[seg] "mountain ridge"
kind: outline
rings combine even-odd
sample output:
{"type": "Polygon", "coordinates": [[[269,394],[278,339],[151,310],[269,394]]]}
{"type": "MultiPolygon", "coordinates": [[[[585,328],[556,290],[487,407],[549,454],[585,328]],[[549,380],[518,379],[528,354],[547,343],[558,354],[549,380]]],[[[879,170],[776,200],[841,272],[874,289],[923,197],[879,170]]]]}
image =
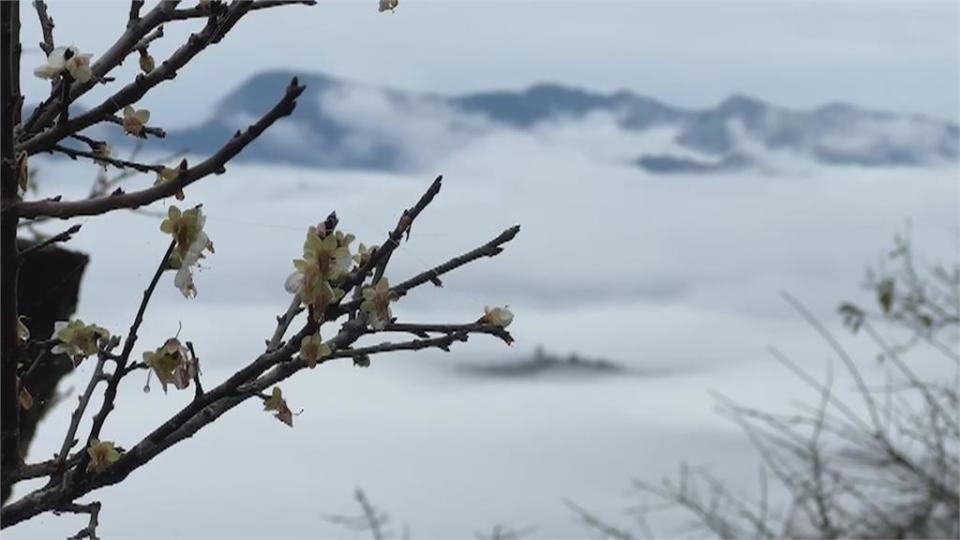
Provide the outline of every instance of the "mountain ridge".
{"type": "MultiPolygon", "coordinates": [[[[698,109],[677,107],[627,89],[606,93],[552,83],[538,83],[519,91],[498,90],[449,95],[399,90],[338,79],[320,72],[297,76],[307,87],[293,116],[280,121],[241,155],[245,161],[279,162],[310,166],[394,170],[414,169],[423,165],[423,157],[412,149],[411,139],[426,131],[452,148],[494,129],[533,130],[546,123],[581,119],[593,113],[610,114],[620,128],[634,133],[660,127],[674,129],[677,152],[650,152],[638,147],[633,165],[656,173],[713,171],[749,167],[757,160],[743,149],[746,143],[767,150],[795,152],[821,163],[866,166],[918,166],[955,161],[960,153],[960,129],[957,124],[924,116],[866,109],[848,103],[832,102],[809,110],[782,107],[736,92],[713,107],[698,109]]],[[[222,97],[210,119],[193,127],[171,131],[160,145],[200,152],[213,152],[228,138],[270,109],[294,74],[283,69],[257,73],[222,97]]]]}

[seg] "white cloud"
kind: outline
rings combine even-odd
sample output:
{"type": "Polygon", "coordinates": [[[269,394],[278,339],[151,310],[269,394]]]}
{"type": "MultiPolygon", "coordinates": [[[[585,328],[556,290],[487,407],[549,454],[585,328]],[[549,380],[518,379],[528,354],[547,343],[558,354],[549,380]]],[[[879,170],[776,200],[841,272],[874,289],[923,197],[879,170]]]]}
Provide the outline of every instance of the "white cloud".
{"type": "Polygon", "coordinates": [[[427,96],[398,95],[376,88],[359,85],[337,87],[321,94],[321,108],[337,122],[349,127],[350,135],[341,142],[351,153],[362,155],[373,153],[380,147],[397,148],[405,159],[404,168],[420,169],[438,157],[458,150],[492,127],[483,117],[463,113],[450,108],[440,99],[427,96]]]}

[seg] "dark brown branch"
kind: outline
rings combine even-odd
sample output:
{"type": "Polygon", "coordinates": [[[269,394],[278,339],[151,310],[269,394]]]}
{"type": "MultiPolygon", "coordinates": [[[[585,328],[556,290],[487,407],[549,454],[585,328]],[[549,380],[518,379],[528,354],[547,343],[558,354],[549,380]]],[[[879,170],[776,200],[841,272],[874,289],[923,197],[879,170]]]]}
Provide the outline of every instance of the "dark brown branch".
{"type": "MultiPolygon", "coordinates": [[[[298,4],[302,5],[311,6],[316,5],[316,0],[248,0],[244,3],[250,4],[247,10],[251,11],[289,5],[294,5],[298,4]]],[[[180,9],[174,10],[169,16],[169,20],[183,20],[187,19],[209,17],[212,13],[209,6],[205,7],[197,6],[198,7],[180,9]]]]}
{"type": "Polygon", "coordinates": [[[357,356],[378,354],[386,352],[405,351],[413,351],[434,348],[438,348],[448,352],[454,342],[467,342],[469,333],[463,332],[449,334],[439,337],[401,342],[388,342],[366,347],[361,347],[338,350],[334,352],[323,361],[339,358],[352,358],[357,356]]]}
{"type": "MultiPolygon", "coordinates": [[[[428,333],[442,333],[446,334],[467,333],[478,333],[492,335],[499,338],[509,344],[513,342],[513,338],[507,330],[502,327],[494,325],[481,323],[459,324],[435,324],[413,323],[393,323],[385,326],[383,332],[401,332],[410,333],[423,338],[429,337],[428,333]]],[[[375,333],[371,328],[370,333],[375,333]]]]}
{"type": "MultiPolygon", "coordinates": [[[[172,239],[159,263],[150,282],[145,290],[133,322],[126,337],[119,357],[116,361],[116,367],[109,381],[100,410],[93,418],[93,423],[85,446],[89,446],[91,441],[98,438],[106,418],[113,409],[117,390],[120,382],[126,373],[125,368],[138,338],[137,333],[142,323],[148,305],[154,291],[163,273],[169,266],[170,257],[176,244],[176,240],[172,239]]],[[[76,474],[83,475],[89,458],[85,453],[81,458],[80,462],[76,469],[76,474]]]]}
{"type": "Polygon", "coordinates": [[[372,282],[376,283],[382,278],[391,257],[404,235],[409,239],[410,232],[414,221],[439,192],[441,188],[442,176],[438,176],[418,202],[413,208],[404,210],[395,228],[389,235],[387,240],[371,258],[371,262],[376,269],[372,282]]]}
{"type": "Polygon", "coordinates": [[[56,512],[66,512],[89,515],[89,522],[87,526],[79,531],[74,535],[68,538],[68,540],[79,540],[87,538],[94,540],[98,538],[96,534],[96,529],[99,524],[98,518],[101,507],[101,502],[94,502],[87,504],[79,504],[70,502],[57,507],[56,512]]]}
{"type": "MultiPolygon", "coordinates": [[[[356,270],[341,286],[345,290],[349,290],[362,283],[372,271],[386,265],[392,253],[398,245],[404,233],[409,230],[416,218],[432,201],[439,192],[442,185],[442,175],[436,178],[413,207],[404,210],[394,230],[389,234],[386,242],[372,254],[368,262],[356,270]]],[[[376,277],[374,281],[380,278],[376,277]]]]}
{"type": "MultiPolygon", "coordinates": [[[[144,126],[140,136],[140,138],[145,139],[147,135],[149,135],[158,138],[166,138],[166,132],[161,128],[150,126],[144,126]]],[[[122,126],[124,122],[122,118],[113,114],[107,114],[100,120],[103,121],[108,122],[122,126]]]]}
{"type": "Polygon", "coordinates": [[[294,295],[285,313],[277,317],[277,327],[267,344],[267,352],[274,350],[280,346],[283,338],[294,318],[303,311],[300,300],[298,295],[294,295]]]}
{"type": "Polygon", "coordinates": [[[147,47],[151,43],[156,40],[164,36],[164,27],[161,25],[154,30],[146,35],[139,41],[137,43],[134,48],[136,50],[141,50],[147,47]]]}
{"type": "Polygon", "coordinates": [[[73,235],[79,232],[81,228],[81,224],[75,224],[66,230],[43,241],[27,248],[20,252],[20,256],[21,260],[55,243],[69,241],[73,235]]]}
{"type": "Polygon", "coordinates": [[[57,455],[57,460],[61,467],[65,464],[69,450],[74,447],[77,442],[75,437],[84,413],[97,386],[104,379],[103,372],[103,367],[105,363],[105,357],[98,357],[96,366],[84,392],[79,398],[79,402],[71,417],[70,423],[61,446],[60,450],[57,455]]]}
{"type": "Polygon", "coordinates": [[[144,173],[159,173],[164,167],[161,165],[152,165],[138,162],[119,159],[99,155],[93,152],[80,150],[59,145],[57,145],[51,149],[51,152],[59,152],[75,160],[79,158],[84,158],[92,160],[100,164],[108,164],[120,169],[132,169],[144,173]]]}
{"type": "Polygon", "coordinates": [[[46,3],[42,0],[34,0],[33,4],[36,10],[41,27],[43,39],[39,46],[45,54],[49,55],[55,48],[53,33],[55,25],[53,19],[48,15],[46,3]]]}
{"type": "Polygon", "coordinates": [[[56,201],[41,201],[23,202],[15,205],[15,211],[18,216],[26,218],[35,218],[45,216],[54,217],[63,219],[81,215],[96,215],[122,208],[137,208],[163,198],[171,196],[188,185],[209,175],[222,173],[226,163],[241,151],[277,120],[292,113],[296,105],[296,101],[305,88],[294,78],[288,87],[284,96],[274,108],[243,132],[239,132],[211,157],[197,165],[182,171],[175,181],[162,183],[140,191],[97,198],[88,200],[64,202],[56,201]]]}
{"type": "MultiPolygon", "coordinates": [[[[79,462],[80,452],[72,455],[66,462],[65,467],[56,458],[42,462],[31,464],[24,464],[10,472],[9,476],[9,480],[13,483],[28,479],[46,477],[54,474],[58,471],[64,468],[69,468],[75,465],[79,462]]],[[[85,452],[85,449],[80,451],[85,452]]]]}
{"type": "MultiPolygon", "coordinates": [[[[399,297],[406,295],[409,290],[429,282],[434,282],[442,275],[483,257],[494,257],[503,251],[502,245],[512,240],[519,232],[521,226],[517,225],[506,230],[492,240],[481,246],[422,273],[391,288],[394,293],[399,297]]],[[[328,319],[331,314],[339,315],[359,308],[361,301],[357,299],[337,306],[333,306],[328,314],[328,319]]]]}
{"type": "Polygon", "coordinates": [[[144,0],[132,0],[130,8],[127,27],[129,28],[135,24],[140,18],[140,11],[144,4],[144,0]]]}

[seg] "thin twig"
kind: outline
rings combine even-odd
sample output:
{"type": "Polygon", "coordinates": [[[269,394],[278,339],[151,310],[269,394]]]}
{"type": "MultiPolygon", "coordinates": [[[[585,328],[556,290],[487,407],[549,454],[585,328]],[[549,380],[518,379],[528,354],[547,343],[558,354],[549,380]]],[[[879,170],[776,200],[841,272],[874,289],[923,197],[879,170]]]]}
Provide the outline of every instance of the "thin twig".
{"type": "Polygon", "coordinates": [[[64,231],[22,250],[20,254],[21,259],[29,256],[53,244],[61,242],[66,242],[72,239],[72,236],[80,231],[82,224],[75,224],[64,231]]]}
{"type": "MultiPolygon", "coordinates": [[[[149,284],[145,290],[134,320],[126,337],[119,357],[116,361],[116,368],[108,383],[100,410],[93,418],[93,424],[87,439],[87,446],[94,439],[99,438],[101,429],[107,417],[114,406],[118,385],[126,373],[125,367],[138,337],[137,333],[142,322],[149,302],[162,274],[169,266],[170,257],[176,244],[176,240],[172,239],[161,259],[149,284]]],[[[82,456],[80,464],[77,468],[77,472],[80,476],[85,472],[84,468],[89,460],[89,456],[82,456]]]]}
{"type": "Polygon", "coordinates": [[[96,529],[99,524],[98,518],[101,507],[101,502],[93,502],[88,504],[66,503],[60,506],[55,510],[58,512],[82,513],[90,515],[88,526],[82,529],[72,536],[67,540],[79,540],[87,538],[91,540],[97,540],[96,529]]]}

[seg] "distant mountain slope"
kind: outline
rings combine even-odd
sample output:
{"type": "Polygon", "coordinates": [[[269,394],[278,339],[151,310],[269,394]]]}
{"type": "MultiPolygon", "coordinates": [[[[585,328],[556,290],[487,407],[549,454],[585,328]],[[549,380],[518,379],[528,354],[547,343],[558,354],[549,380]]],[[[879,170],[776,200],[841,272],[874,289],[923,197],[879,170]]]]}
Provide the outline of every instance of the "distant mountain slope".
{"type": "MultiPolygon", "coordinates": [[[[520,92],[492,91],[451,97],[378,88],[314,74],[299,77],[307,87],[293,116],[280,121],[241,156],[245,160],[292,163],[313,166],[395,170],[414,169],[495,129],[533,130],[549,122],[577,121],[591,114],[609,114],[622,129],[635,133],[654,128],[675,129],[676,154],[638,148],[634,165],[655,172],[706,172],[752,166],[755,152],[769,150],[792,152],[822,163],[873,166],[919,166],[958,160],[960,132],[956,124],[920,116],[870,111],[844,104],[831,104],[811,110],[793,110],[775,106],[750,97],[734,95],[710,110],[684,110],[626,91],[604,94],[552,84],[539,84],[520,92]]],[[[293,74],[285,72],[260,73],[232,91],[219,103],[212,118],[199,126],[169,133],[165,146],[209,153],[272,106],[293,74]]]]}

